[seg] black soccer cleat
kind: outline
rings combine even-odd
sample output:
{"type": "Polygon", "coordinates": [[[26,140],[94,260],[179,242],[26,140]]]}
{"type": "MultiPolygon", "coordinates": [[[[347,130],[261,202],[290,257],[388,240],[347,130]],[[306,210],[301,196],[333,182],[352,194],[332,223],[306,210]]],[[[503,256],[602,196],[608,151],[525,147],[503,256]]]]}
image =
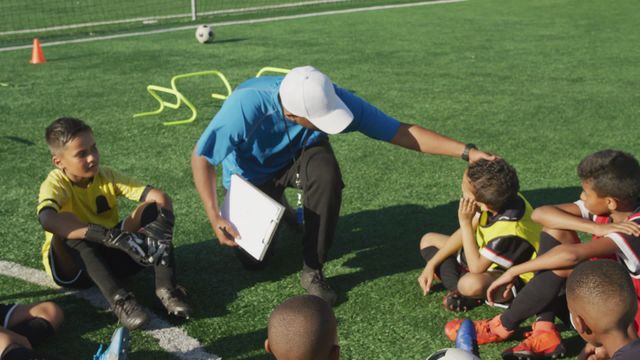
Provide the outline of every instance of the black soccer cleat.
{"type": "Polygon", "coordinates": [[[329,305],[333,306],[337,299],[337,294],[331,287],[324,276],[322,270],[303,269],[301,276],[301,285],[310,295],[314,295],[319,297],[326,301],[329,305]]]}
{"type": "Polygon", "coordinates": [[[190,306],[186,301],[186,289],[183,287],[178,285],[175,289],[161,288],[156,289],[156,295],[169,314],[189,320],[192,310],[190,306]]]}
{"type": "Polygon", "coordinates": [[[121,324],[130,330],[133,330],[138,328],[145,324],[148,320],[148,315],[140,305],[136,301],[134,297],[131,293],[119,293],[114,296],[112,307],[114,313],[121,324]]]}

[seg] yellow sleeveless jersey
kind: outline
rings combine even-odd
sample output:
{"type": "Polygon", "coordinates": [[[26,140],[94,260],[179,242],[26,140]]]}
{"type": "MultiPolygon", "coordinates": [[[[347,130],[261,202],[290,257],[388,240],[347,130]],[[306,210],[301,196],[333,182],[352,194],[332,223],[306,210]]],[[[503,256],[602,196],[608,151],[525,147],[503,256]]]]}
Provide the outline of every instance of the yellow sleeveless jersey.
{"type": "MultiPolygon", "coordinates": [[[[493,262],[490,269],[506,269],[534,258],[539,250],[539,240],[542,227],[531,219],[532,207],[521,193],[508,205],[506,210],[493,216],[487,211],[482,211],[475,235],[480,254],[493,262]]],[[[533,278],[534,274],[530,272],[520,275],[521,279],[526,283],[533,278]]]]}
{"type": "MultiPolygon", "coordinates": [[[[57,212],[65,212],[72,213],[84,222],[98,224],[108,228],[115,226],[119,221],[117,197],[122,196],[135,201],[140,201],[145,191],[146,186],[109,168],[101,166],[98,173],[86,188],[78,187],[71,182],[61,169],[55,169],[50,172],[40,188],[37,210],[38,215],[44,208],[50,208],[57,212]]],[[[41,250],[42,259],[45,269],[50,276],[52,275],[49,260],[49,252],[53,235],[45,231],[45,241],[41,250]]]]}

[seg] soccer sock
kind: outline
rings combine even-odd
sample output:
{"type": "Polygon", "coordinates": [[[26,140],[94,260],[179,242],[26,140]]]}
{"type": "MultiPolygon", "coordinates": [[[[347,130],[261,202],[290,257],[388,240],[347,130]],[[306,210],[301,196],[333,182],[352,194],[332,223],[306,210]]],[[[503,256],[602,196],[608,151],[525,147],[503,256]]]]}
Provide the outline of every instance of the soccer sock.
{"type": "Polygon", "coordinates": [[[553,311],[543,311],[537,315],[535,321],[544,321],[553,322],[555,318],[555,315],[553,311]]]}
{"type": "Polygon", "coordinates": [[[534,315],[540,313],[548,307],[557,297],[565,282],[565,279],[556,275],[551,271],[544,271],[539,273],[519,292],[517,297],[513,301],[511,307],[504,312],[501,316],[502,325],[509,330],[515,330],[521,322],[534,315]]]}
{"type": "Polygon", "coordinates": [[[111,303],[116,293],[122,288],[110,270],[102,254],[109,250],[100,245],[84,241],[72,240],[67,240],[66,244],[73,250],[72,254],[77,258],[78,263],[83,264],[84,268],[91,279],[98,287],[107,300],[111,303]]]}
{"type": "Polygon", "coordinates": [[[156,289],[162,288],[173,289],[176,287],[175,265],[175,261],[174,248],[172,243],[169,247],[165,252],[160,263],[154,266],[155,278],[155,283],[156,289]]]}
{"type": "Polygon", "coordinates": [[[0,357],[0,360],[46,360],[51,359],[44,356],[40,355],[36,353],[32,350],[26,348],[21,345],[15,344],[10,344],[3,352],[0,357]]]}
{"type": "MultiPolygon", "coordinates": [[[[557,304],[563,300],[565,301],[565,308],[566,306],[566,301],[564,297],[558,296],[556,299],[538,314],[537,313],[536,321],[544,321],[553,322],[555,319],[556,313],[555,311],[558,306],[557,304]]],[[[538,256],[542,255],[558,245],[560,245],[559,241],[549,234],[543,231],[540,236],[540,243],[539,247],[538,256]]]]}
{"type": "Polygon", "coordinates": [[[11,327],[10,330],[24,336],[28,339],[32,346],[36,346],[41,343],[48,338],[54,335],[54,329],[48,321],[44,319],[39,317],[35,317],[24,321],[16,325],[11,327]]]}
{"type": "MultiPolygon", "coordinates": [[[[447,290],[453,291],[457,291],[457,283],[461,276],[460,269],[456,261],[454,256],[450,256],[443,261],[436,269],[436,273],[447,290]]],[[[427,262],[438,252],[438,248],[434,246],[430,246],[419,250],[422,256],[427,262]]]]}

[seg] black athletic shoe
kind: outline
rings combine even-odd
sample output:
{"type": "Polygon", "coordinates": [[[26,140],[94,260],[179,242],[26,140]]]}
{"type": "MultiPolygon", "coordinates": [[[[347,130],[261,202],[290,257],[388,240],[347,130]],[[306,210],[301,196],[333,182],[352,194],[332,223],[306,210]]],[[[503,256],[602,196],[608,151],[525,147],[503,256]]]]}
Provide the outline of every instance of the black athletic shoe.
{"type": "Polygon", "coordinates": [[[156,289],[156,295],[169,314],[177,316],[182,318],[189,319],[191,314],[191,309],[190,305],[186,301],[186,290],[181,286],[177,286],[176,288],[171,290],[166,288],[160,288],[156,289]]]}
{"type": "Polygon", "coordinates": [[[136,301],[134,297],[131,293],[125,293],[123,294],[117,294],[114,296],[112,308],[114,313],[122,325],[131,330],[137,329],[143,325],[148,321],[148,316],[141,306],[136,301]]]}
{"type": "Polygon", "coordinates": [[[321,298],[331,305],[334,305],[337,299],[336,293],[331,287],[328,283],[321,270],[303,269],[301,276],[301,286],[306,289],[309,294],[317,296],[321,298]]]}

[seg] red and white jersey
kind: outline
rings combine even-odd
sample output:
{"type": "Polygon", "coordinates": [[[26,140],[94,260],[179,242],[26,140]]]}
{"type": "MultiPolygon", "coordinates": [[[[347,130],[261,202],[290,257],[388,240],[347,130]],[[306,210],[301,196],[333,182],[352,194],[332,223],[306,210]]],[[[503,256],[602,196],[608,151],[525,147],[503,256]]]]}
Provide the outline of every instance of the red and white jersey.
{"type": "MultiPolygon", "coordinates": [[[[632,277],[640,279],[640,237],[633,236],[618,232],[614,232],[606,235],[605,237],[612,239],[618,247],[616,254],[618,261],[624,264],[632,277]]],[[[582,217],[601,224],[612,222],[611,218],[607,216],[600,216],[589,213],[582,200],[580,200],[574,203],[580,208],[582,217]]],[[[640,224],[640,206],[634,210],[634,212],[626,219],[640,224]]],[[[594,236],[593,239],[597,241],[598,238],[594,236]]]]}

